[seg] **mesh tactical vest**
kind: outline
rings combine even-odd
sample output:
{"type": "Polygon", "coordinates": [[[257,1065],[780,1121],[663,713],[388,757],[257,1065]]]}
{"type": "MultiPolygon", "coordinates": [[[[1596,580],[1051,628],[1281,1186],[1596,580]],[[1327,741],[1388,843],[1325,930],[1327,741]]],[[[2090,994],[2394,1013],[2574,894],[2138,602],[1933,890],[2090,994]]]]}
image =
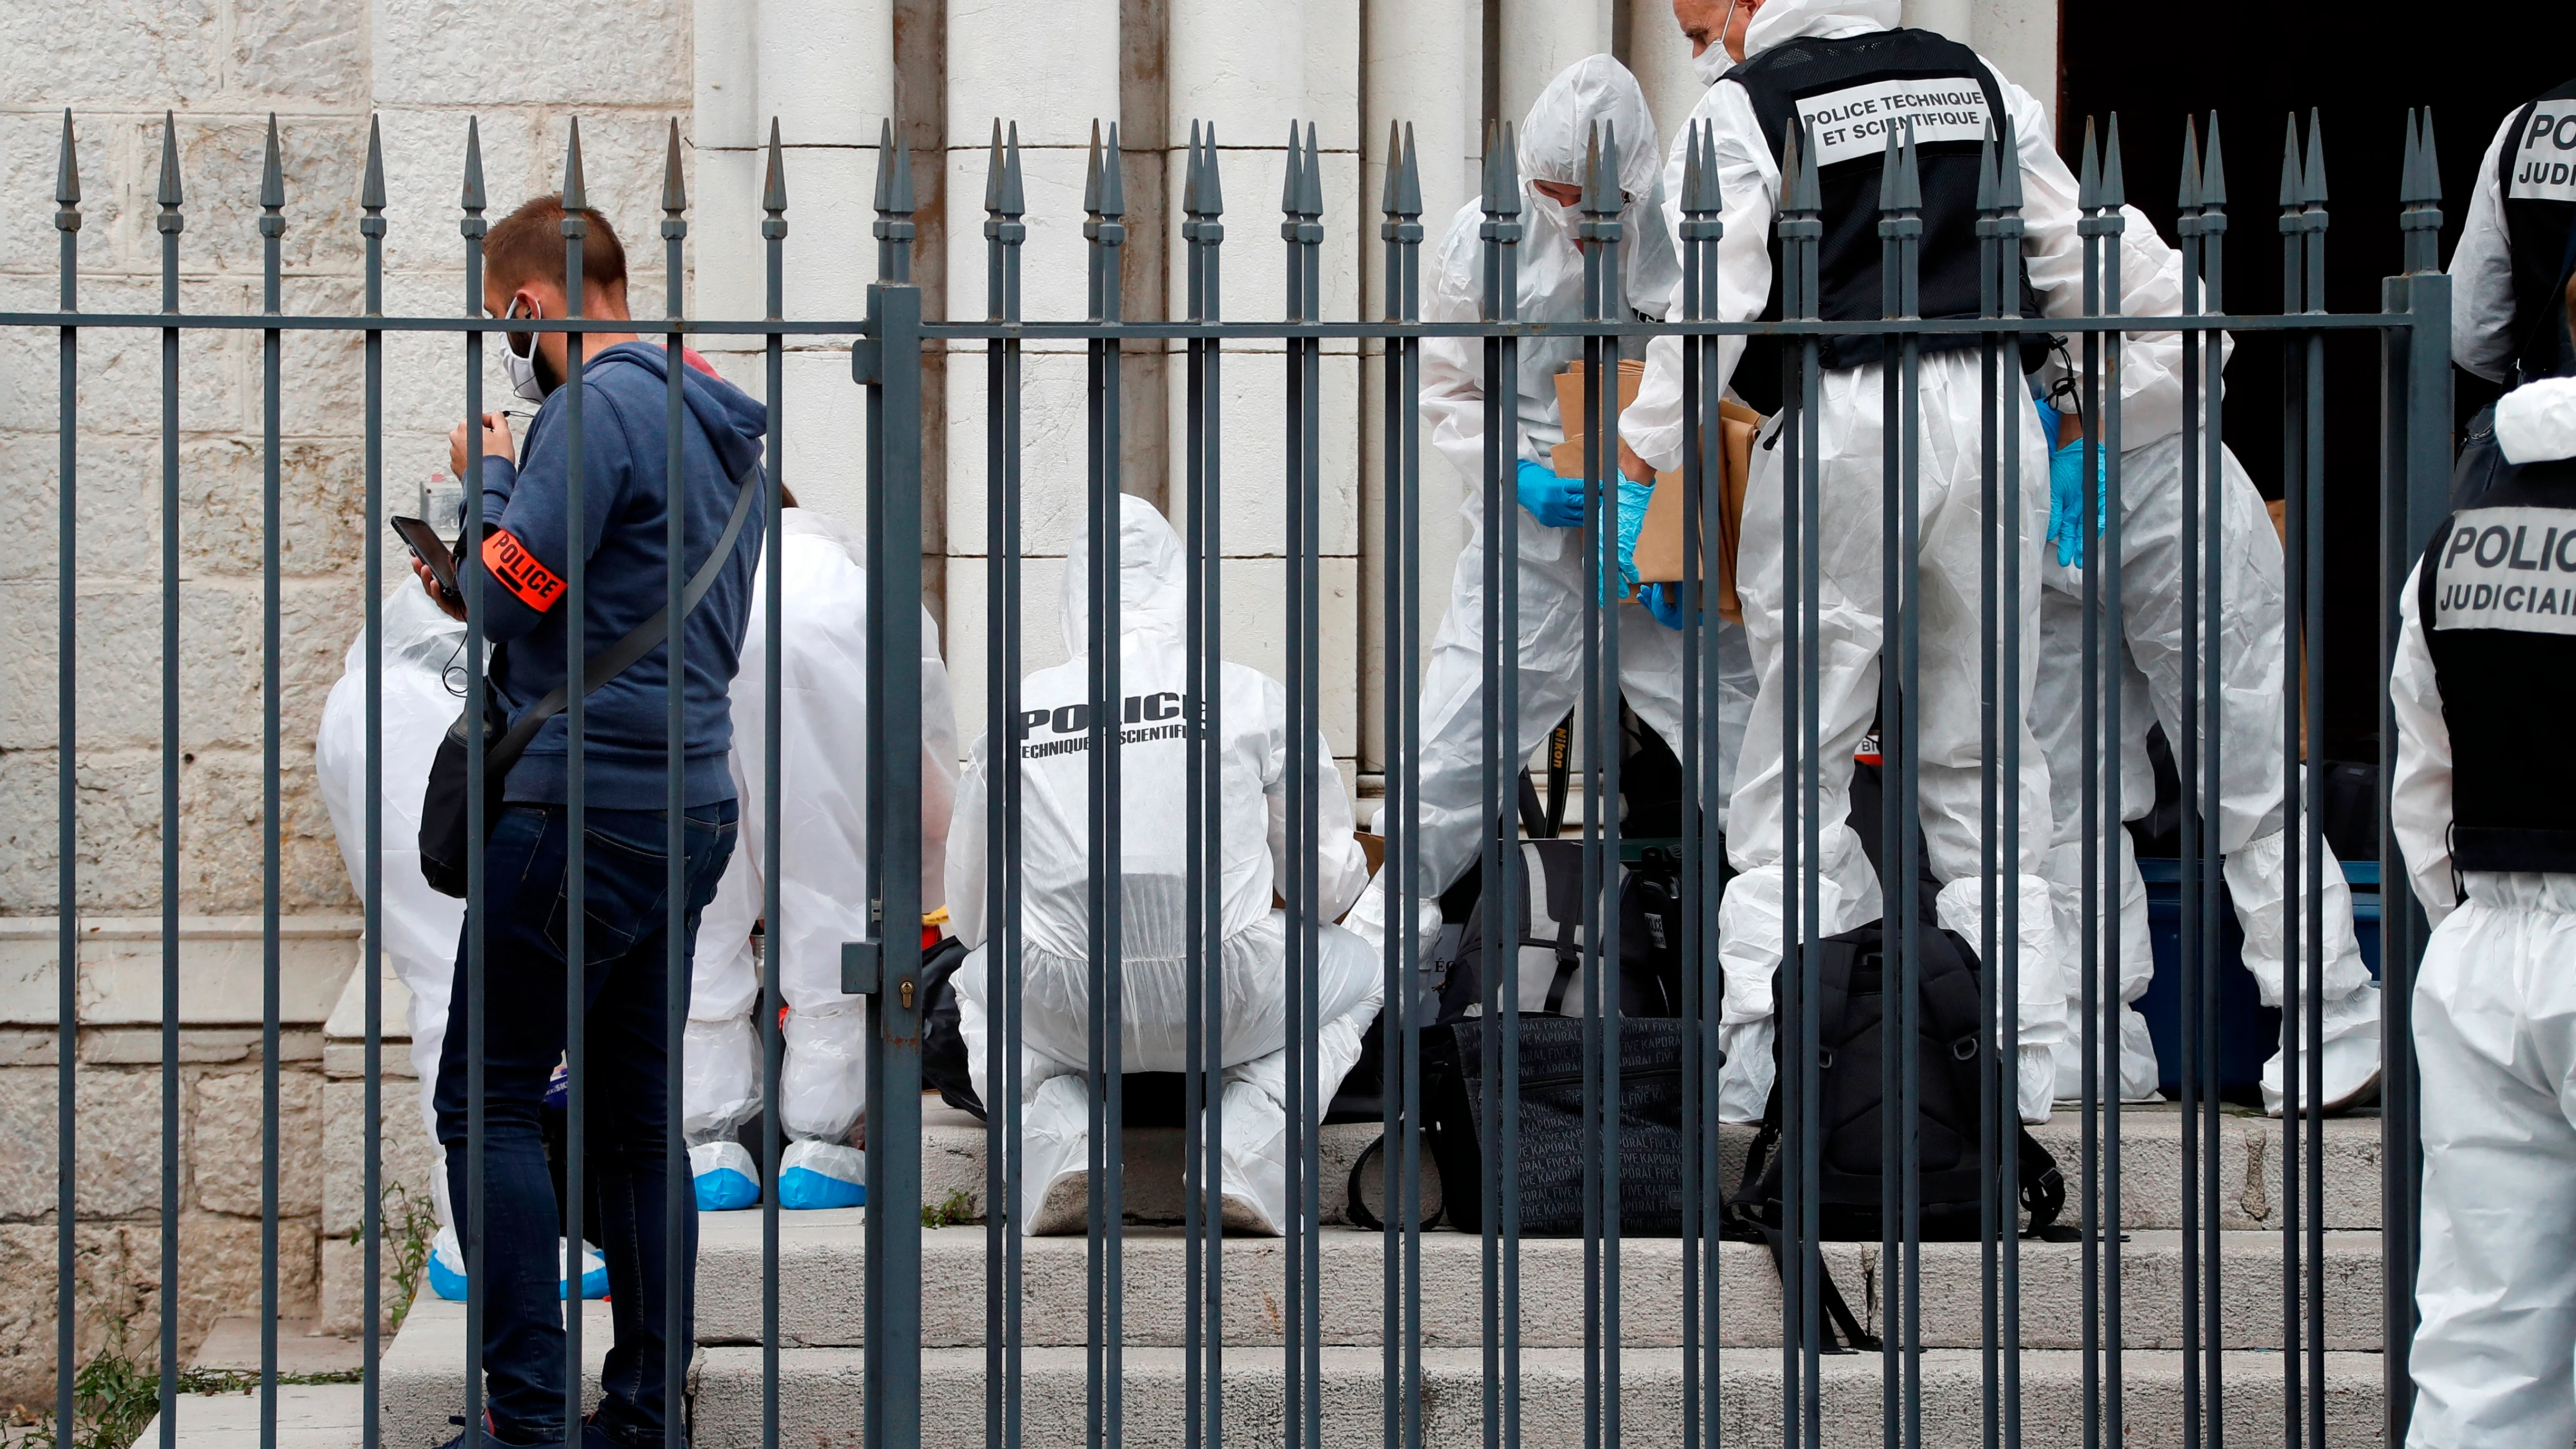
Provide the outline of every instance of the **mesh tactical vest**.
{"type": "Polygon", "coordinates": [[[2564,307],[2563,289],[2576,249],[2571,249],[2571,230],[2576,228],[2576,81],[2570,81],[2522,107],[2499,151],[2498,178],[2511,254],[2513,311],[2510,335],[2515,347],[2514,382],[2553,375],[2574,359],[2562,355],[2564,307]]]}
{"type": "Polygon", "coordinates": [[[2576,754],[2562,748],[2560,738],[2576,704],[2576,459],[2509,467],[2473,506],[2455,511],[2436,534],[2419,569],[2418,609],[2435,672],[2454,758],[2452,860],[2458,870],[2576,872],[2576,754]]]}
{"type": "MultiPolygon", "coordinates": [[[[1744,87],[1776,164],[1784,165],[1788,139],[1802,122],[1815,130],[1823,229],[1818,258],[1820,317],[1829,320],[1877,320],[1883,316],[1878,202],[1887,136],[1912,121],[1921,180],[1920,314],[1927,318],[1976,317],[1981,311],[1977,222],[1978,163],[1986,127],[2007,115],[1999,86],[1972,49],[1928,31],[1902,28],[1831,40],[1800,39],[1782,43],[1731,69],[1725,78],[1744,87]]],[[[1784,350],[1777,339],[1751,338],[1732,384],[1744,400],[1767,414],[1781,406],[1784,350]]],[[[1831,370],[1874,363],[1886,350],[1880,337],[1827,338],[1820,347],[1822,365],[1831,370]]],[[[1772,281],[1763,319],[1783,318],[1785,263],[1777,233],[1770,238],[1772,281]]],[[[1976,336],[1924,337],[1924,353],[1975,346],[1976,336]]],[[[2022,315],[2038,314],[2025,269],[2020,273],[2022,315]]],[[[2044,340],[2035,357],[2025,348],[2026,367],[2045,357],[2044,340]]]]}

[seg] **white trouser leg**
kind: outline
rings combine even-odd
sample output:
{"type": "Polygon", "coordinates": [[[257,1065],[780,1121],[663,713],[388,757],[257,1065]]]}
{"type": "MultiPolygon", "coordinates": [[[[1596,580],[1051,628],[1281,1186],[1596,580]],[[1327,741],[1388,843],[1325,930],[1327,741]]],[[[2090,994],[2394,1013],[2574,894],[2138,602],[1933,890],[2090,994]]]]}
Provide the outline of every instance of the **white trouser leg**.
{"type": "MultiPolygon", "coordinates": [[[[1935,906],[1938,920],[1976,946],[1982,935],[1984,737],[1980,378],[1974,358],[1945,353],[1923,361],[1921,402],[1918,798],[1928,864],[1945,885],[1935,906]]],[[[1875,712],[1881,640],[1881,382],[1877,366],[1828,373],[1819,413],[1819,516],[1830,524],[1818,532],[1817,711],[1822,932],[1830,935],[1878,916],[1878,892],[1846,823],[1851,756],[1875,712]]],[[[1787,651],[1783,516],[1785,439],[1757,449],[1744,522],[1740,589],[1758,685],[1730,815],[1729,854],[1740,871],[1720,911],[1721,958],[1728,972],[1726,1018],[1737,1023],[1771,1014],[1770,978],[1780,958],[1783,838],[1796,783],[1784,777],[1784,692],[1798,663],[1787,651]]],[[[2047,762],[2019,713],[2001,724],[2018,756],[2013,802],[2018,829],[1999,866],[2015,879],[2005,897],[2017,912],[2011,960],[1993,965],[2016,977],[2022,1113],[2044,1120],[2052,1083],[2049,1053],[2064,1034],[2065,975],[2044,871],[2051,822],[2047,762]]],[[[2034,416],[2015,399],[2009,420],[2018,451],[2022,592],[2004,605],[2018,613],[2023,648],[2011,666],[2025,702],[2030,698],[2038,639],[2038,546],[2047,495],[2046,455],[2034,416]]],[[[1736,1055],[1729,1074],[1768,1071],[1736,1055]]]]}
{"type": "Polygon", "coordinates": [[[2417,977],[2413,1022],[2422,1088],[2423,1214],[2417,1300],[2422,1317],[2409,1361],[2418,1394],[2407,1443],[2421,1449],[2562,1449],[2576,1434],[2576,1161],[2576,877],[2470,877],[2468,900],[2433,932],[2417,977]]]}

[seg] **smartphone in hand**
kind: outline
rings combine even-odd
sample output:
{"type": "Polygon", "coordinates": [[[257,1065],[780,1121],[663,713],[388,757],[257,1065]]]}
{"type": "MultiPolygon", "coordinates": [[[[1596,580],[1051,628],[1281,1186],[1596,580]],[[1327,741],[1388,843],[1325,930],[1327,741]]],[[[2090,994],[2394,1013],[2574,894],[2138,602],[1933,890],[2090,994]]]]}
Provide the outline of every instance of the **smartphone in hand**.
{"type": "Polygon", "coordinates": [[[430,569],[438,587],[441,598],[449,604],[461,606],[463,602],[458,583],[456,554],[428,523],[417,517],[395,515],[388,520],[416,558],[430,569]]]}

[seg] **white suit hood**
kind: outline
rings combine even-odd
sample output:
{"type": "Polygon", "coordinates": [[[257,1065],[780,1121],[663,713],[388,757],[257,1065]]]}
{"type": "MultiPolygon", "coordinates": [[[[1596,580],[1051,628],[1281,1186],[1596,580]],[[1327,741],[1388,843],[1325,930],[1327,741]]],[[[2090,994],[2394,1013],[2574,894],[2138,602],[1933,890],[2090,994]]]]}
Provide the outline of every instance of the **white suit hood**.
{"type": "Polygon", "coordinates": [[[2506,394],[2494,407],[2494,432],[2499,447],[2507,461],[2518,465],[2576,457],[2576,378],[2539,378],[2506,394]]]}
{"type": "Polygon", "coordinates": [[[1532,104],[1519,129],[1517,157],[1523,180],[1582,185],[1593,123],[1600,122],[1614,128],[1620,153],[1619,186],[1631,198],[1644,198],[1654,187],[1663,166],[1656,125],[1640,86],[1629,71],[1609,54],[1595,54],[1577,61],[1553,78],[1532,104]]]}
{"type": "MultiPolygon", "coordinates": [[[[1180,541],[1168,520],[1145,499],[1122,493],[1120,509],[1120,632],[1127,637],[1152,637],[1175,643],[1184,642],[1186,623],[1186,572],[1180,541]]],[[[1060,612],[1066,648],[1073,658],[1087,658],[1089,637],[1089,533],[1087,528],[1072,544],[1066,557],[1060,592],[1060,612]]]]}
{"type": "Polygon", "coordinates": [[[1896,28],[1901,22],[1901,0],[1768,0],[1749,23],[1744,40],[1747,61],[1774,46],[1799,38],[1829,38],[1896,28]]]}

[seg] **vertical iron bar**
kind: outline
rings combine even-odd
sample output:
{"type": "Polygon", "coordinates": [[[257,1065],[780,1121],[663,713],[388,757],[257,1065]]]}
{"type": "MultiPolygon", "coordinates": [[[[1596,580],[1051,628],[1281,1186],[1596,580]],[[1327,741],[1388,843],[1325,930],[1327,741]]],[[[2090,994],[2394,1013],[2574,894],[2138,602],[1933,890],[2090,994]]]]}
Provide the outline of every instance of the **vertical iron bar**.
{"type": "MultiPolygon", "coordinates": [[[[162,1104],[160,1262],[159,1449],[177,1449],[179,1316],[165,1307],[178,1300],[180,1205],[179,1165],[180,1093],[179,744],[179,327],[162,330],[161,649],[162,791],[161,924],[162,928],[161,1071],[162,1104]]],[[[156,229],[161,235],[163,312],[179,313],[178,246],[185,223],[173,112],[165,111],[156,229]]],[[[368,962],[374,962],[380,938],[376,916],[378,835],[375,751],[379,672],[371,652],[367,715],[369,723],[368,962]]],[[[375,1308],[370,1302],[363,1370],[362,1449],[376,1449],[375,1308]]],[[[369,553],[369,608],[375,608],[377,556],[369,553]]],[[[370,296],[376,275],[376,253],[370,240],[370,296]]],[[[368,638],[377,639],[378,620],[371,611],[368,638]]],[[[371,1258],[367,1270],[372,1291],[377,1267],[371,1258]]],[[[371,539],[379,525],[371,515],[368,525],[371,539]]],[[[375,1187],[370,1184],[369,1207],[373,1210],[375,1187]]],[[[376,1068],[370,1059],[371,1092],[376,1068]]]]}
{"type": "MultiPolygon", "coordinates": [[[[364,977],[364,1150],[362,1220],[361,1449],[377,1449],[380,1429],[379,1370],[382,1306],[382,857],[383,511],[382,472],[383,333],[372,328],[364,336],[364,490],[365,738],[362,906],[365,914],[360,970],[364,977]]],[[[371,116],[361,202],[364,245],[364,309],[370,319],[382,316],[382,241],[387,229],[379,122],[371,116]]],[[[175,236],[165,248],[165,307],[177,312],[175,236]]],[[[165,480],[175,492],[176,417],[165,418],[165,480]]],[[[165,758],[176,749],[175,686],[165,701],[165,758]]],[[[175,588],[175,522],[165,522],[165,561],[175,588]]],[[[175,608],[165,628],[166,672],[175,672],[175,608]]],[[[165,332],[169,378],[175,383],[176,328],[165,332]]],[[[165,1015],[165,1059],[176,1038],[174,1014],[165,1015]]],[[[165,903],[165,926],[176,917],[175,897],[165,903]]],[[[165,157],[175,192],[175,150],[165,157]]],[[[175,387],[166,404],[175,413],[175,387]]],[[[166,808],[175,809],[175,788],[166,808]]],[[[165,947],[174,966],[176,950],[165,947]]]]}
{"type": "MultiPolygon", "coordinates": [[[[668,330],[665,335],[665,609],[671,622],[666,641],[666,849],[665,904],[666,1036],[664,1449],[683,1449],[687,1437],[683,1399],[688,1355],[694,1351],[694,1333],[680,1326],[694,1316],[688,1252],[694,1236],[679,1229],[695,1220],[682,1091],[685,1028],[693,980],[687,932],[686,703],[685,675],[686,481],[683,471],[684,345],[680,324],[684,311],[685,194],[676,119],[669,126],[659,232],[664,242],[668,330]]],[[[580,1242],[566,1245],[577,1267],[585,1263],[580,1242]]],[[[766,794],[767,816],[775,819],[778,796],[766,794]]],[[[766,659],[765,678],[776,679],[778,659],[766,659]]],[[[774,577],[783,563],[777,555],[764,554],[774,577]]],[[[780,875],[775,856],[764,856],[772,880],[780,875]]],[[[765,643],[773,657],[781,648],[774,630],[765,643]]],[[[764,709],[764,731],[776,717],[776,711],[764,709]]],[[[764,1244],[764,1281],[771,1269],[764,1244]]]]}
{"type": "MultiPolygon", "coordinates": [[[[275,1449],[276,1433],[279,1284],[281,1048],[282,977],[279,937],[282,886],[281,713],[282,576],[281,383],[282,330],[272,327],[262,332],[262,995],[262,1143],[260,1440],[263,1449],[275,1449]]],[[[263,313],[273,318],[282,312],[280,242],[285,228],[281,153],[274,114],[269,117],[258,227],[263,240],[263,313]]]]}
{"type": "MultiPolygon", "coordinates": [[[[2305,1025],[2306,1197],[2310,1218],[2305,1225],[2307,1402],[2310,1441],[2322,1446],[2325,1438],[2324,1323],[2323,1091],[2324,931],[2323,902],[2323,773],[2319,759],[2325,747],[2321,674],[2325,658],[2323,469],[2324,463],[2324,333],[2306,333],[2302,404],[2304,477],[2299,480],[2307,511],[2300,547],[2306,554],[2305,659],[2314,661],[2320,683],[2300,689],[2304,771],[2305,930],[2308,1015],[2305,1025]]],[[[2321,115],[2313,109],[2309,120],[2302,222],[2306,311],[2325,313],[2326,182],[2322,154],[2321,115]]],[[[2285,1353],[2295,1354],[2301,1346],[2285,1339],[2285,1353]]]]}
{"type": "MultiPolygon", "coordinates": [[[[1882,1267],[1881,1278],[1895,1284],[1896,1316],[1883,1322],[1882,1334],[1903,1344],[1902,1444],[1919,1447],[1923,1435],[1920,1306],[1921,1254],[1921,838],[1914,802],[1920,799],[1919,739],[1921,580],[1920,553],[1921,469],[1920,339],[1910,334],[1899,342],[1902,463],[1899,476],[1898,595],[1903,607],[1899,616],[1896,752],[1901,773],[1891,789],[1885,778],[1886,745],[1882,741],[1882,789],[1902,804],[1895,864],[1901,887],[1895,920],[1899,953],[1897,990],[1893,993],[1899,1061],[1896,1115],[1900,1123],[1899,1194],[1901,1265],[1882,1267]]],[[[1914,133],[1907,123],[1894,192],[1897,236],[1898,316],[1920,316],[1921,192],[1914,133]]]]}
{"type": "MultiPolygon", "coordinates": [[[[2125,1091],[2119,1071],[2111,1071],[2105,1088],[2102,1172],[2103,1295],[2105,1372],[2104,1443],[2125,1445],[2121,1163],[2125,1091]]],[[[2101,555],[2104,569],[2105,633],[2114,660],[2126,657],[2122,469],[2122,392],[2124,333],[2102,333],[2106,371],[2113,384],[2102,409],[2100,452],[2104,462],[2101,555]]],[[[2104,852],[2102,897],[2112,902],[2113,925],[2100,931],[2105,944],[2100,990],[2107,1011],[2123,1010],[2120,913],[2126,876],[2121,845],[2125,814],[2120,766],[2127,737],[2119,683],[2104,683],[2104,735],[2112,761],[2104,770],[2104,852]]],[[[2125,188],[2117,112],[2109,117],[2100,193],[2103,246],[2103,311],[2108,314],[2124,313],[2125,188]]],[[[2120,1031],[2104,1032],[2106,1049],[2119,1052],[2120,1031]]],[[[2114,664],[2109,679],[2123,678],[2114,664]]]]}
{"type": "MultiPolygon", "coordinates": [[[[1979,1161],[1990,1185],[1980,1193],[1980,1424],[1982,1449],[1998,1449],[2001,1422],[2000,1345],[2000,1236],[2008,1207],[1998,1194],[2002,1150],[2000,1020],[1996,960],[1999,774],[1990,767],[1980,775],[1980,912],[1979,1161]]],[[[1998,712],[2000,535],[1999,454],[2005,409],[2021,405],[2003,382],[2004,349],[2019,339],[1991,331],[1980,339],[1980,692],[1981,760],[1997,759],[2002,721],[1998,712]]],[[[1982,137],[1977,205],[1980,260],[1980,316],[2000,319],[2002,290],[2012,282],[2011,257],[2003,242],[1996,133],[1990,124],[1982,137]]]]}
{"type": "MultiPolygon", "coordinates": [[[[780,1209],[776,1187],[783,1148],[782,1093],[783,1061],[782,968],[771,966],[784,936],[781,849],[783,666],[783,334],[773,331],[764,335],[764,463],[767,485],[763,503],[764,616],[762,794],[766,807],[762,821],[763,961],[759,1032],[762,1049],[762,1285],[761,1449],[778,1449],[780,1410],[780,1209]]],[[[783,158],[777,122],[773,116],[762,202],[765,275],[765,321],[783,320],[783,243],[787,230],[783,158]]]]}
{"type": "MultiPolygon", "coordinates": [[[[2220,1097],[2220,838],[2215,826],[2222,800],[2221,777],[2224,749],[2220,651],[2215,642],[2221,623],[2221,528],[2224,491],[2221,386],[2226,338],[2214,328],[2202,334],[2201,394],[2198,398],[2202,502],[2200,699],[2203,711],[2197,880],[2200,1106],[2201,1351],[2207,1446],[2223,1449],[2225,1424],[2221,1225],[2223,1103],[2220,1097]]],[[[2212,112],[2197,194],[2201,210],[2203,312],[2223,313],[2225,190],[2219,120],[2212,112]]]]}
{"type": "MultiPolygon", "coordinates": [[[[484,568],[480,546],[486,520],[481,446],[467,447],[464,486],[467,539],[475,543],[459,561],[466,612],[467,911],[464,937],[466,1018],[467,1130],[465,1202],[453,1207],[462,1219],[462,1247],[466,1264],[465,1407],[461,1449],[480,1449],[486,1439],[482,1339],[488,1299],[484,1276],[485,1178],[483,1150],[486,1135],[485,868],[488,682],[485,676],[484,568]]],[[[459,229],[465,243],[464,316],[471,322],[483,318],[483,240],[488,229],[477,120],[469,116],[459,229]]],[[[483,332],[469,328],[464,335],[464,412],[469,436],[478,431],[482,414],[483,332]]]]}
{"type": "MultiPolygon", "coordinates": [[[[1017,551],[1006,517],[1011,491],[1000,484],[1007,466],[1005,349],[1013,344],[998,337],[987,342],[986,463],[987,478],[986,517],[988,646],[986,663],[987,731],[986,768],[997,780],[1016,774],[1019,735],[1014,695],[1015,663],[1006,672],[1003,639],[1016,636],[1016,604],[1005,598],[1005,575],[1017,551]]],[[[1017,1377],[1014,1358],[1018,1282],[1010,1249],[1023,1228],[1012,1193],[1010,1114],[987,1102],[985,1123],[986,1351],[986,1443],[1000,1449],[1016,1422],[1017,1377]]],[[[988,156],[984,232],[987,243],[987,320],[1007,319],[1006,257],[1025,233],[1014,215],[1006,217],[1006,189],[1016,146],[1006,156],[1001,121],[996,117],[988,156]]],[[[1017,977],[1017,955],[987,932],[986,997],[998,1007],[988,1028],[987,1081],[1000,1081],[995,1065],[1016,1060],[1018,1047],[1001,984],[1017,977]]],[[[987,792],[985,879],[993,883],[1006,883],[1007,788],[997,784],[987,792]]]]}
{"type": "MultiPolygon", "coordinates": [[[[2282,1228],[2281,1323],[2284,1443],[2291,1449],[2304,1445],[2303,1363],[2300,1356],[2303,1259],[2301,1159],[2306,1050],[2302,1016],[2315,1014],[2304,973],[2305,947],[2312,938],[2300,893],[2306,860],[2302,697],[2306,691],[2309,557],[2305,548],[2309,502],[2303,485],[2308,454],[2304,412],[2307,353],[2296,333],[2283,338],[2282,365],[2286,567],[2281,777],[2284,820],[2281,1076],[2281,1156],[2282,1228]]],[[[2292,112],[2286,124],[2278,231],[2281,238],[2282,312],[2301,306],[2304,289],[2302,237],[2304,178],[2299,162],[2297,117],[2292,112]]]]}
{"type": "MultiPolygon", "coordinates": [[[[586,662],[586,550],[577,545],[566,548],[564,677],[569,687],[566,710],[565,939],[566,1083],[562,1272],[568,1285],[577,1285],[583,1268],[587,1196],[586,945],[586,662]]],[[[571,118],[560,199],[566,321],[584,317],[587,216],[577,117],[571,118]]],[[[566,511],[578,538],[586,538],[584,427],[586,333],[564,333],[566,359],[562,384],[566,438],[566,511]]],[[[564,1421],[568,1429],[582,1420],[584,1369],[582,1299],[571,1295],[564,1300],[564,1421]]],[[[670,1295],[676,1288],[675,1266],[666,1254],[664,1316],[666,1338],[677,1328],[670,1295]]],[[[681,629],[674,609],[670,637],[674,657],[681,629]]],[[[664,1125],[676,1135],[679,1119],[675,1108],[664,1125]]],[[[671,1064],[681,1060],[675,1047],[666,1047],[671,1064]]],[[[671,498],[666,510],[676,517],[679,502],[671,498]]],[[[669,1376],[673,1364],[666,1350],[663,1367],[669,1376]]],[[[479,439],[479,420],[468,431],[479,439]]]]}
{"type": "MultiPolygon", "coordinates": [[[[1185,1199],[1189,1312],[1185,1326],[1185,1360],[1188,1376],[1184,1439],[1194,1449],[1222,1444],[1222,1015],[1222,911],[1213,885],[1221,877],[1221,775],[1217,752],[1217,701],[1211,684],[1223,675],[1215,644],[1222,536],[1214,510],[1215,446],[1212,368],[1216,342],[1194,337],[1186,345],[1185,482],[1189,561],[1185,650],[1189,733],[1186,817],[1186,951],[1194,956],[1188,976],[1187,1163],[1192,1179],[1185,1199]]],[[[1193,123],[1185,198],[1188,316],[1195,322],[1213,318],[1217,245],[1222,235],[1213,128],[1193,123]]]]}
{"type": "MultiPolygon", "coordinates": [[[[2080,1146],[2079,1197],[2081,1274],[2082,1432],[2086,1449],[2100,1445],[2099,1235],[2102,1229],[2098,1208],[2100,1134],[2097,1113],[2101,1090],[2101,927],[2104,812],[2101,786],[2107,746],[2102,734],[2102,697],[2114,672],[2105,660],[2117,654],[2117,641],[2103,638],[2101,569],[2085,567],[2082,586],[2081,859],[2078,962],[2080,1017],[2075,1026],[2080,1064],[2080,1146]]],[[[2100,443],[2093,427],[2102,414],[2102,334],[2088,331],[2082,337],[2078,539],[2089,541],[2100,504],[2095,479],[2100,443]]],[[[2103,240],[2097,142],[2091,117],[2086,118],[2080,193],[2084,316],[2103,313],[2103,240]]],[[[2053,456],[2059,440],[2046,436],[2042,443],[2053,456]]],[[[2100,564],[2098,548],[2085,562],[2100,564]]]]}
{"type": "MultiPolygon", "coordinates": [[[[77,827],[77,471],[78,329],[68,326],[59,329],[57,608],[57,1004],[56,1401],[54,1431],[58,1441],[75,1433],[76,1275],[76,1091],[78,950],[77,827]]],[[[59,306],[67,313],[77,309],[78,232],[82,224],[71,112],[65,109],[54,220],[59,233],[59,306]]]]}
{"type": "MultiPolygon", "coordinates": [[[[2005,530],[2000,542],[2003,607],[1998,714],[2002,724],[1999,755],[2000,868],[2009,877],[1998,886],[2002,918],[1994,934],[1999,964],[1996,994],[2001,1042],[1996,1058],[2004,1102],[1997,1129],[2018,1131],[2021,807],[2021,748],[2026,732],[2021,683],[2023,597],[2021,460],[2017,414],[2013,433],[2001,440],[2000,480],[2005,530]]],[[[2019,1164],[2017,1151],[2007,1144],[1998,1152],[1999,1197],[2002,1210],[2001,1279],[2001,1336],[2004,1445],[2017,1449],[2021,1437],[2019,1164]]],[[[2018,258],[2023,227],[2018,137],[2008,117],[2001,125],[1995,183],[2005,267],[1997,285],[2004,317],[2019,316],[2018,258]]]]}

